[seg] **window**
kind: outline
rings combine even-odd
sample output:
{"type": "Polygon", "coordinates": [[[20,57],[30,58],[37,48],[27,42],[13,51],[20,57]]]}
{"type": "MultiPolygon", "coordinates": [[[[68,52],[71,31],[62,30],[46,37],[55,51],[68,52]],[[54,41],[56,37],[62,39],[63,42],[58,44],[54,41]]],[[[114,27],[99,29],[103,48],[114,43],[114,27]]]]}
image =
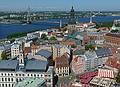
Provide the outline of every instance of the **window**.
{"type": "Polygon", "coordinates": [[[12,83],[13,82],[13,78],[11,78],[12,83]]]}
{"type": "Polygon", "coordinates": [[[13,76],[13,74],[10,75],[13,76]]]}
{"type": "Polygon", "coordinates": [[[2,81],[4,81],[4,78],[2,78],[2,81]]]}
{"type": "Polygon", "coordinates": [[[4,84],[2,84],[2,87],[4,87],[4,84]]]}
{"type": "Polygon", "coordinates": [[[24,76],[24,74],[21,75],[24,76]]]}
{"type": "Polygon", "coordinates": [[[6,87],[8,87],[6,83],[5,86],[6,87]]]}
{"type": "Polygon", "coordinates": [[[10,87],[10,83],[9,86],[10,87]]]}
{"type": "Polygon", "coordinates": [[[3,76],[3,73],[1,73],[1,76],[3,76]]]}
{"type": "Polygon", "coordinates": [[[16,79],[16,82],[18,82],[18,79],[16,79]]]}
{"type": "Polygon", "coordinates": [[[36,74],[34,74],[34,77],[36,77],[36,74]]]}
{"type": "Polygon", "coordinates": [[[7,78],[5,78],[5,81],[7,81],[7,78]]]}
{"type": "Polygon", "coordinates": [[[8,78],[8,81],[10,81],[10,78],[8,78]]]}
{"type": "Polygon", "coordinates": [[[29,74],[26,75],[29,76],[29,74]]]}
{"type": "Polygon", "coordinates": [[[48,78],[47,82],[51,82],[50,78],[49,80],[48,78]]]}
{"type": "Polygon", "coordinates": [[[41,73],[41,78],[43,76],[41,73]]]}

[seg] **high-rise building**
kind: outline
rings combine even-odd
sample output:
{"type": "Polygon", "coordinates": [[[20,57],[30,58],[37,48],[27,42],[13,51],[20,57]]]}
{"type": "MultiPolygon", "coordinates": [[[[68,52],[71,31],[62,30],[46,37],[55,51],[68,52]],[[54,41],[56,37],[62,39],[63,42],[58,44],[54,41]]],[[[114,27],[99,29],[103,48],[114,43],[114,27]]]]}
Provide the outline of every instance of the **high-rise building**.
{"type": "Polygon", "coordinates": [[[69,19],[69,24],[76,24],[75,13],[73,6],[72,7],[72,8],[70,12],[69,19]]]}

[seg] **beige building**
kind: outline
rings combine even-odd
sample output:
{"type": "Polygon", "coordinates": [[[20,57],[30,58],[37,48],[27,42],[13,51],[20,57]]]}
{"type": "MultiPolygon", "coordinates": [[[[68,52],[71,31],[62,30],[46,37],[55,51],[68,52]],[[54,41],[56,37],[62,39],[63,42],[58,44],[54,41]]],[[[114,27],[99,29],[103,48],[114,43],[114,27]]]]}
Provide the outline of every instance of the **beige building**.
{"type": "Polygon", "coordinates": [[[69,76],[69,72],[70,66],[69,68],[69,63],[68,59],[69,59],[67,55],[65,54],[60,57],[57,57],[55,61],[55,66],[54,70],[55,68],[55,73],[60,77],[69,76]]]}
{"type": "Polygon", "coordinates": [[[20,45],[16,43],[12,45],[11,48],[11,58],[17,57],[20,53],[20,45]]]}
{"type": "Polygon", "coordinates": [[[64,53],[66,53],[70,54],[70,50],[67,46],[63,45],[53,45],[53,59],[54,61],[57,57],[61,57],[64,53]]]}

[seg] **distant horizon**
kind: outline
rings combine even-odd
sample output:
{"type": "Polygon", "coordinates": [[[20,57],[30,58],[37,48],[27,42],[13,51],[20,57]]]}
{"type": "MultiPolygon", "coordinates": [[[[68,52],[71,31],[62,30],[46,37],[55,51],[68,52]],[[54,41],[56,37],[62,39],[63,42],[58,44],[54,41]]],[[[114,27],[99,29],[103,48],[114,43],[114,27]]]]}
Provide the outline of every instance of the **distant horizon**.
{"type": "Polygon", "coordinates": [[[120,0],[117,1],[113,0],[68,0],[70,1],[66,0],[0,0],[0,11],[26,11],[28,6],[30,6],[30,8],[34,11],[68,11],[70,10],[73,5],[75,10],[76,11],[120,11],[120,0]]]}
{"type": "MultiPolygon", "coordinates": [[[[53,9],[49,10],[42,10],[32,9],[31,7],[31,12],[68,12],[72,9],[71,8],[66,10],[51,10],[53,9]]],[[[75,12],[90,12],[88,11],[95,12],[120,12],[120,10],[75,10],[75,12]]],[[[15,10],[9,10],[7,9],[5,10],[6,9],[2,10],[0,8],[0,12],[26,12],[27,10],[27,8],[26,8],[23,10],[19,9],[15,10]]]]}

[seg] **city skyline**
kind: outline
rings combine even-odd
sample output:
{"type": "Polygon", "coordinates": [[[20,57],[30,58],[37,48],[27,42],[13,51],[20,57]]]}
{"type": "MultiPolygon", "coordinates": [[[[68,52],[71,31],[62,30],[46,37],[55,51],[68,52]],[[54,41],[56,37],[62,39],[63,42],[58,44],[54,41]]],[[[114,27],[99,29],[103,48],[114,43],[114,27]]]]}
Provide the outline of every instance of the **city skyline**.
{"type": "Polygon", "coordinates": [[[66,0],[59,0],[61,1],[57,0],[35,0],[37,1],[33,0],[11,0],[13,1],[7,0],[0,0],[0,10],[5,11],[16,11],[20,10],[25,11],[29,5],[32,9],[32,10],[41,11],[69,11],[69,10],[73,5],[76,11],[90,11],[88,10],[95,11],[119,11],[120,5],[119,6],[120,1],[108,0],[98,0],[100,1],[96,0],[68,0],[70,1],[66,0]]]}

